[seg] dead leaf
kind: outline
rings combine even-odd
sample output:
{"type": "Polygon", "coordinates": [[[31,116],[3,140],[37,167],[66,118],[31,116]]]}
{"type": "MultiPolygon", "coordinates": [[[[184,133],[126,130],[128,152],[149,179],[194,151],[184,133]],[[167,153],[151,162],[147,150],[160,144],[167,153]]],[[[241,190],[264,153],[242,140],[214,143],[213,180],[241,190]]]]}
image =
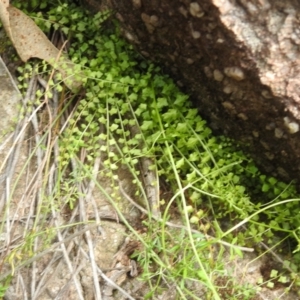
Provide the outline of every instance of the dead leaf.
{"type": "Polygon", "coordinates": [[[31,57],[35,57],[44,60],[57,70],[61,72],[65,84],[73,91],[77,91],[82,84],[83,74],[80,70],[80,66],[75,64],[65,57],[61,55],[61,52],[49,41],[47,37],[35,23],[33,20],[17,8],[8,5],[9,0],[0,0],[0,17],[5,29],[21,59],[25,62],[31,57]]]}
{"type": "Polygon", "coordinates": [[[9,6],[9,0],[0,0],[0,19],[7,33],[7,34],[12,41],[11,29],[10,31],[9,20],[9,14],[7,10],[7,9],[9,6]]]}

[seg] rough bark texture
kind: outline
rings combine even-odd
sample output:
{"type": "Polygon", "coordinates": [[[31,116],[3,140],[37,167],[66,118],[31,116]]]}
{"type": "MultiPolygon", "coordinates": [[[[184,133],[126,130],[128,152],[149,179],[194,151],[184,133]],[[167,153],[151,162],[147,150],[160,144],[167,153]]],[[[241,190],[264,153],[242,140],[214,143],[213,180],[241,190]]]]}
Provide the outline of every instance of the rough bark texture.
{"type": "MultiPolygon", "coordinates": [[[[300,134],[299,130],[300,114],[300,86],[299,82],[300,64],[299,48],[300,40],[300,3],[295,0],[199,0],[195,1],[185,0],[110,0],[107,4],[114,9],[121,23],[124,36],[146,57],[163,64],[180,86],[188,89],[197,104],[202,115],[208,119],[211,127],[244,143],[249,145],[254,158],[265,171],[284,180],[300,179],[300,134]]],[[[96,0],[85,0],[96,8],[100,6],[96,0]]]]}

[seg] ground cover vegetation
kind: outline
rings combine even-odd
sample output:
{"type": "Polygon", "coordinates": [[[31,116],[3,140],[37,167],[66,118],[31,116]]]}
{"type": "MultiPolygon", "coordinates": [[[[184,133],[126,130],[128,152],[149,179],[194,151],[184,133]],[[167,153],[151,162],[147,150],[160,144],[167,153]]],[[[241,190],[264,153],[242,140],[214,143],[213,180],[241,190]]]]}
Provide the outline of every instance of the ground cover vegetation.
{"type": "MultiPolygon", "coordinates": [[[[244,284],[239,284],[225,268],[224,256],[227,251],[230,257],[243,256],[243,251],[253,248],[260,254],[281,252],[281,268],[279,272],[274,270],[269,281],[257,282],[272,287],[275,281],[286,284],[287,290],[300,284],[298,273],[300,238],[299,198],[293,183],[287,184],[260,172],[250,157],[243,153],[234,142],[223,136],[214,136],[189,99],[160,68],[136,53],[122,38],[112,12],[101,12],[93,16],[75,4],[57,1],[28,1],[20,5],[20,9],[30,15],[45,33],[59,32],[68,41],[67,54],[84,74],[82,90],[77,94],[70,93],[65,87],[58,74],[53,78],[53,71],[46,63],[33,61],[19,68],[19,88],[26,95],[29,79],[37,72],[47,79],[46,85],[59,92],[58,107],[45,133],[41,134],[33,153],[50,144],[45,143],[50,132],[57,137],[57,148],[53,148],[43,169],[45,178],[51,172],[50,163],[55,155],[58,173],[50,193],[46,191],[46,179],[39,210],[44,226],[34,222],[33,228],[29,228],[24,243],[17,250],[7,254],[6,261],[14,268],[31,259],[36,237],[48,232],[47,241],[43,241],[43,250],[50,246],[56,232],[55,225],[47,228],[45,215],[66,205],[72,210],[78,205],[78,199],[82,193],[77,184],[87,179],[92,180],[99,190],[105,191],[97,182],[94,170],[95,162],[102,156],[102,167],[98,175],[109,178],[113,192],[106,197],[118,211],[118,192],[120,188],[117,170],[124,165],[131,174],[136,190],[136,195],[148,216],[143,222],[148,231],[140,235],[135,233],[136,237],[143,245],[142,250],[136,251],[133,256],[141,267],[141,279],[149,282],[150,290],[145,299],[158,295],[168,286],[174,286],[179,299],[201,299],[205,292],[205,299],[255,299],[255,289],[244,284]],[[150,204],[142,177],[141,165],[146,158],[154,179],[150,184],[161,193],[154,202],[150,204]],[[183,224],[179,229],[168,225],[175,218],[181,219],[183,224]],[[203,288],[199,294],[195,291],[199,282],[203,288]],[[83,150],[86,154],[83,160],[78,159],[83,150]],[[67,111],[63,128],[60,121],[67,111]]],[[[27,103],[24,114],[34,111],[45,97],[53,98],[52,91],[46,88],[43,92],[38,91],[33,99],[27,103]]],[[[2,296],[12,276],[2,277],[2,296]]]]}

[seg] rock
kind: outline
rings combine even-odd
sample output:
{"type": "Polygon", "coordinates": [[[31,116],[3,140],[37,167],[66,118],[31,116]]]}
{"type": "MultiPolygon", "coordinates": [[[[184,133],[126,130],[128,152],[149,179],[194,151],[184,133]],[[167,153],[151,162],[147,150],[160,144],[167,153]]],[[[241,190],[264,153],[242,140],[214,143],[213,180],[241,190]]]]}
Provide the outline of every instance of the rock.
{"type": "Polygon", "coordinates": [[[300,92],[299,77],[300,73],[299,44],[300,37],[298,11],[299,3],[291,0],[283,1],[245,1],[213,0],[191,1],[187,0],[161,1],[155,0],[135,1],[107,0],[105,1],[84,1],[89,4],[93,3],[93,8],[112,7],[120,21],[124,36],[133,44],[140,53],[147,53],[147,58],[151,59],[164,68],[177,82],[181,82],[187,92],[191,94],[194,101],[202,115],[213,124],[214,129],[239,141],[247,141],[250,151],[258,164],[266,171],[286,181],[300,178],[300,155],[298,150],[300,143],[299,123],[300,119],[300,92]],[[275,157],[270,161],[263,145],[267,145],[268,151],[275,157]],[[277,131],[266,129],[269,123],[274,123],[277,131]],[[230,103],[230,109],[223,103],[230,103]]]}

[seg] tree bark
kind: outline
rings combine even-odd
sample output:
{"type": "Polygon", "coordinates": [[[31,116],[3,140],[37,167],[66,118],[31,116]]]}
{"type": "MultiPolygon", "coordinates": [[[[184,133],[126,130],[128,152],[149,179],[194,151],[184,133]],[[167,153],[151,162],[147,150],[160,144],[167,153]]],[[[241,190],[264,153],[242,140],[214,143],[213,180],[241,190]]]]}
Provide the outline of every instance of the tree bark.
{"type": "MultiPolygon", "coordinates": [[[[208,120],[212,128],[232,137],[244,144],[250,145],[249,149],[258,164],[267,172],[286,181],[300,178],[300,134],[299,130],[300,114],[300,58],[299,54],[300,34],[300,3],[295,0],[173,0],[108,0],[101,5],[113,8],[121,24],[124,36],[133,44],[140,53],[164,66],[176,81],[178,85],[187,89],[198,107],[201,114],[208,120]]],[[[85,0],[90,3],[100,3],[95,0],[85,0]]]]}

